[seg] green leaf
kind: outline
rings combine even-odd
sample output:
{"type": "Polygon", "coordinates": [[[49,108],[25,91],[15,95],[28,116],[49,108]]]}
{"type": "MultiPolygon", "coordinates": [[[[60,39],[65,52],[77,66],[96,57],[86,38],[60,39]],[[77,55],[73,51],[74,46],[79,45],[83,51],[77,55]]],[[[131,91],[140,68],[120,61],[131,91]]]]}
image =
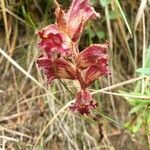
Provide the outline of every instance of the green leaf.
{"type": "Polygon", "coordinates": [[[116,19],[118,15],[119,18],[122,17],[120,13],[121,12],[115,12],[117,11],[110,10],[109,13],[109,18],[112,20],[116,19]]]}
{"type": "Polygon", "coordinates": [[[150,75],[150,67],[146,67],[144,68],[140,68],[135,71],[146,75],[150,75]]]}
{"type": "Polygon", "coordinates": [[[143,122],[148,126],[150,126],[150,106],[149,106],[144,110],[143,115],[143,119],[144,121],[143,122]]]}
{"type": "Polygon", "coordinates": [[[125,98],[130,104],[135,106],[140,104],[143,105],[141,104],[145,105],[149,105],[150,104],[150,100],[137,99],[125,98]]]}
{"type": "Polygon", "coordinates": [[[128,123],[127,121],[124,125],[124,127],[130,130],[131,128],[131,122],[129,121],[128,123]]]}
{"type": "Polygon", "coordinates": [[[148,93],[147,95],[145,94],[138,93],[136,92],[128,93],[124,91],[119,90],[119,93],[124,94],[122,97],[124,97],[128,103],[129,103],[134,106],[136,106],[140,104],[142,104],[149,105],[150,103],[150,96],[148,93]],[[130,96],[140,96],[143,97],[141,96],[148,98],[146,99],[134,98],[130,98],[130,96]]]}
{"type": "Polygon", "coordinates": [[[135,107],[131,109],[129,113],[131,114],[139,111],[145,106],[144,104],[140,104],[135,107]]]}
{"type": "Polygon", "coordinates": [[[96,33],[99,39],[104,39],[105,37],[105,33],[102,31],[96,33]]]}
{"type": "MultiPolygon", "coordinates": [[[[96,32],[93,32],[93,31],[89,25],[87,29],[87,34],[89,34],[89,37],[92,38],[96,36],[96,32]]],[[[90,38],[90,40],[91,40],[91,39],[90,38]]]]}
{"type": "Polygon", "coordinates": [[[102,7],[106,7],[111,1],[112,0],[100,0],[100,2],[102,6],[102,7]]]}
{"type": "Polygon", "coordinates": [[[142,125],[142,121],[141,117],[138,117],[137,121],[136,119],[136,126],[132,127],[132,131],[135,133],[139,130],[142,125]]]}
{"type": "Polygon", "coordinates": [[[150,110],[148,113],[147,124],[150,125],[150,110]]]}
{"type": "Polygon", "coordinates": [[[112,20],[117,18],[117,15],[115,11],[109,11],[109,16],[111,20],[112,18],[112,20]]]}

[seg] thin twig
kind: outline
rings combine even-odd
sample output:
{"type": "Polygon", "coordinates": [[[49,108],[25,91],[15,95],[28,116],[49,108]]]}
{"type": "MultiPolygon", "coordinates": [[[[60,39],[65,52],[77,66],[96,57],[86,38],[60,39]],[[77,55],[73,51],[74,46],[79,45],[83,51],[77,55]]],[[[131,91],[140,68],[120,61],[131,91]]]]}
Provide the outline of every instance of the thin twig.
{"type": "Polygon", "coordinates": [[[18,64],[4,51],[0,48],[0,53],[9,61],[18,69],[29,78],[34,82],[40,87],[42,88],[46,91],[48,90],[40,83],[32,76],[18,64]]]}
{"type": "Polygon", "coordinates": [[[59,80],[61,83],[66,89],[69,93],[71,93],[72,96],[75,97],[75,94],[70,90],[69,89],[63,82],[60,78],[59,80]]]}

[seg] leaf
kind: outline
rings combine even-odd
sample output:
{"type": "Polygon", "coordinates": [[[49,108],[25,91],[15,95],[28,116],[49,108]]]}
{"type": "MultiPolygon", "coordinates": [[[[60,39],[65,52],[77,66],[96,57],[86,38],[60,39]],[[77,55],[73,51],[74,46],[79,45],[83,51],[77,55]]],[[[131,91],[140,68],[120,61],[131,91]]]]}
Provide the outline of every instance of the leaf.
{"type": "Polygon", "coordinates": [[[135,71],[146,75],[150,75],[150,67],[146,67],[144,68],[140,68],[135,71]]]}
{"type": "Polygon", "coordinates": [[[137,121],[136,119],[136,126],[132,127],[132,131],[135,133],[139,130],[142,124],[142,120],[141,117],[138,117],[137,121]]]}
{"type": "Polygon", "coordinates": [[[99,39],[104,39],[105,37],[105,33],[102,31],[96,33],[99,39]]]}
{"type": "Polygon", "coordinates": [[[144,104],[140,104],[136,106],[131,109],[129,113],[131,114],[139,111],[145,106],[144,104]]]}
{"type": "Polygon", "coordinates": [[[115,11],[109,11],[109,16],[111,20],[112,18],[112,20],[117,18],[117,15],[115,11]]]}
{"type": "Polygon", "coordinates": [[[145,108],[145,111],[143,113],[143,118],[146,125],[149,125],[150,123],[150,111],[148,107],[146,110],[145,108]]]}
{"type": "Polygon", "coordinates": [[[149,105],[150,104],[150,100],[147,100],[137,99],[125,98],[131,105],[136,106],[140,104],[147,105],[149,105]]]}
{"type": "Polygon", "coordinates": [[[102,7],[106,7],[111,1],[112,0],[100,0],[100,2],[102,6],[102,7]]]}
{"type": "Polygon", "coordinates": [[[148,112],[147,124],[149,124],[150,126],[150,109],[148,112]]]}
{"type": "Polygon", "coordinates": [[[89,30],[90,38],[94,38],[95,36],[95,31],[94,33],[91,29],[89,30]]]}
{"type": "Polygon", "coordinates": [[[149,94],[145,95],[147,94],[143,94],[136,92],[128,93],[124,91],[119,90],[119,93],[123,94],[122,97],[126,99],[126,101],[130,103],[131,105],[136,106],[140,104],[142,104],[149,105],[150,103],[150,95],[149,94]],[[139,98],[130,98],[133,96],[139,96],[139,98]],[[145,98],[147,99],[142,99],[142,97],[145,98]]]}

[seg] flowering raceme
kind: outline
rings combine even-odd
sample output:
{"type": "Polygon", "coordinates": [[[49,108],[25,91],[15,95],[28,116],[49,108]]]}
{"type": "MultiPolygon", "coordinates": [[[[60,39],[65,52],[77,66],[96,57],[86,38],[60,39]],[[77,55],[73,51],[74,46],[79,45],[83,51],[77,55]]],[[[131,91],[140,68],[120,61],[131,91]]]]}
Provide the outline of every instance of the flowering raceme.
{"type": "Polygon", "coordinates": [[[38,34],[41,39],[39,46],[41,49],[42,54],[39,57],[37,61],[38,65],[43,71],[46,76],[49,84],[55,79],[65,79],[78,80],[82,89],[76,94],[75,101],[70,107],[71,110],[79,112],[81,114],[89,114],[91,110],[97,108],[97,103],[93,99],[90,93],[87,89],[88,85],[89,86],[102,75],[109,75],[108,60],[108,53],[107,55],[108,47],[108,43],[102,44],[93,44],[88,47],[84,50],[80,52],[78,50],[78,43],[81,35],[88,21],[94,19],[100,15],[95,12],[94,8],[90,4],[90,0],[72,0],[72,4],[67,12],[61,9],[60,5],[55,1],[56,8],[55,12],[56,20],[55,24],[51,24],[47,26],[38,32],[38,34]]]}

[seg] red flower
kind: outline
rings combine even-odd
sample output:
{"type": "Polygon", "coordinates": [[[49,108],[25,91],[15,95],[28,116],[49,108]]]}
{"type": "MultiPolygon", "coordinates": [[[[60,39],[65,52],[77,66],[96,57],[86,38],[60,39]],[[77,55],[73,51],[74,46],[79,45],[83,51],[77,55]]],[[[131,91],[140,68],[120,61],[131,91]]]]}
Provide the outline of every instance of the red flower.
{"type": "Polygon", "coordinates": [[[88,0],[72,0],[72,3],[69,10],[68,11],[66,15],[66,20],[68,23],[68,25],[71,37],[74,42],[79,38],[88,20],[93,19],[100,16],[98,13],[97,14],[92,6],[91,8],[90,1],[88,0]]]}
{"type": "Polygon", "coordinates": [[[59,58],[52,61],[51,59],[46,56],[43,56],[43,55],[38,58],[37,62],[39,66],[40,67],[41,67],[45,74],[47,78],[49,83],[51,83],[51,81],[57,78],[68,79],[76,79],[76,67],[71,63],[70,63],[64,59],[63,58],[59,58]]]}
{"type": "Polygon", "coordinates": [[[101,76],[103,75],[107,75],[109,74],[108,61],[108,56],[107,52],[108,48],[108,44],[106,43],[104,44],[94,44],[88,47],[84,50],[78,54],[77,59],[78,63],[77,64],[78,68],[82,69],[80,70],[82,71],[78,72],[79,80],[80,83],[82,88],[88,87],[90,85],[101,76]]]}
{"type": "Polygon", "coordinates": [[[41,39],[41,41],[39,44],[40,48],[44,50],[47,54],[51,56],[53,51],[54,52],[63,55],[70,55],[72,52],[72,42],[76,42],[77,40],[80,36],[88,20],[98,17],[99,17],[99,14],[95,12],[93,7],[90,6],[89,0],[73,0],[70,8],[66,14],[62,9],[61,9],[59,4],[55,1],[57,7],[56,8],[56,13],[55,11],[56,17],[56,23],[54,24],[49,25],[40,31],[38,33],[41,39]]]}
{"type": "Polygon", "coordinates": [[[70,54],[70,50],[72,46],[71,45],[71,41],[69,37],[63,32],[59,30],[59,29],[56,25],[52,24],[45,27],[45,28],[38,32],[39,37],[40,35],[41,41],[39,44],[40,48],[44,50],[45,53],[49,56],[53,55],[52,54],[52,52],[58,53],[59,54],[66,55],[70,54]]]}
{"type": "Polygon", "coordinates": [[[100,16],[98,13],[96,13],[93,7],[91,7],[89,0],[72,0],[72,3],[67,13],[66,13],[62,10],[56,0],[55,2],[57,7],[56,10],[56,14],[57,26],[62,30],[67,33],[70,38],[71,38],[73,42],[76,42],[80,36],[82,32],[85,27],[85,26],[88,21],[88,20],[93,19],[100,16]]]}
{"type": "Polygon", "coordinates": [[[96,108],[98,104],[94,101],[90,93],[88,93],[90,92],[86,90],[82,90],[76,94],[75,101],[76,99],[75,103],[72,104],[72,106],[70,106],[70,108],[72,111],[76,111],[80,113],[81,114],[85,114],[87,115],[91,112],[89,111],[96,108]]]}
{"type": "Polygon", "coordinates": [[[100,59],[109,57],[108,56],[107,54],[108,48],[108,44],[106,43],[104,44],[93,44],[88,47],[84,50],[78,54],[78,58],[77,59],[78,63],[78,67],[82,68],[80,69],[86,68],[90,66],[92,66],[96,64],[98,63],[96,62],[100,59]]]}
{"type": "Polygon", "coordinates": [[[91,84],[101,76],[104,75],[109,75],[110,73],[108,66],[108,61],[106,56],[106,58],[104,57],[99,59],[98,59],[96,63],[95,64],[95,65],[88,67],[85,71],[84,69],[83,75],[84,73],[83,78],[86,86],[92,85],[91,84]]]}

